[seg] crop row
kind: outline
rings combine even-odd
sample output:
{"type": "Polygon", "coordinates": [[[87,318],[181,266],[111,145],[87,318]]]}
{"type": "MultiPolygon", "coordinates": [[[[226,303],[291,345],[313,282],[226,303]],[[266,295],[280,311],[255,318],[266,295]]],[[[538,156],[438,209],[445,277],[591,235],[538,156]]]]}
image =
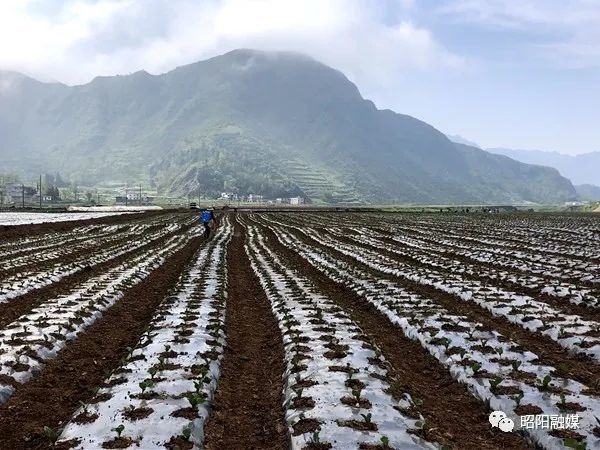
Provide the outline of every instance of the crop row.
{"type": "MultiPolygon", "coordinates": [[[[565,313],[544,303],[525,295],[519,295],[501,288],[485,285],[482,281],[466,279],[458,266],[455,272],[448,272],[448,266],[434,262],[432,258],[421,255],[413,257],[423,266],[418,267],[390,258],[378,252],[364,247],[348,244],[305,227],[295,229],[300,232],[309,232],[311,238],[320,244],[336,250],[377,271],[400,277],[425,286],[430,286],[442,292],[452,295],[465,302],[472,302],[498,316],[531,331],[538,332],[549,337],[571,352],[586,354],[600,362],[600,324],[594,321],[584,320],[579,315],[565,313]]],[[[405,251],[392,249],[391,251],[407,254],[405,251]]]]}
{"type": "Polygon", "coordinates": [[[209,415],[210,408],[220,371],[220,361],[225,343],[224,320],[226,293],[226,267],[225,250],[231,236],[231,225],[228,220],[219,228],[215,237],[199,250],[171,293],[161,304],[138,344],[107,379],[92,401],[81,406],[59,436],[61,444],[83,449],[92,448],[120,448],[134,445],[145,449],[162,448],[190,448],[194,445],[202,446],[204,424],[209,415]]]}
{"type": "Polygon", "coordinates": [[[124,254],[140,248],[165,236],[182,227],[180,224],[174,223],[157,230],[140,236],[134,235],[119,239],[118,243],[103,249],[91,255],[84,253],[67,263],[59,261],[47,267],[17,273],[4,279],[0,283],[0,303],[5,302],[61,280],[61,279],[90,267],[112,260],[124,254]]]}
{"type": "Polygon", "coordinates": [[[329,299],[319,294],[306,278],[298,275],[289,268],[265,245],[263,237],[254,226],[249,226],[246,249],[252,265],[270,301],[284,339],[286,367],[285,378],[284,407],[291,437],[291,448],[298,449],[321,445],[317,448],[370,448],[378,445],[404,449],[435,448],[418,437],[418,424],[423,420],[416,411],[409,395],[405,393],[397,400],[388,393],[386,361],[377,348],[373,347],[357,325],[329,299]],[[403,409],[412,412],[412,418],[402,413],[403,409]]]}
{"type": "Polygon", "coordinates": [[[577,273],[562,266],[549,268],[546,261],[524,267],[522,262],[517,262],[511,257],[498,255],[463,246],[448,244],[444,238],[438,238],[438,243],[434,244],[428,241],[405,236],[394,235],[390,237],[369,230],[362,233],[364,238],[369,238],[380,245],[384,245],[382,239],[390,240],[397,244],[389,250],[398,252],[400,247],[410,252],[416,252],[429,258],[436,258],[443,264],[455,269],[463,269],[466,274],[479,274],[502,282],[507,281],[520,285],[528,289],[535,289],[541,294],[546,293],[569,301],[575,304],[583,304],[590,307],[599,307],[597,293],[599,288],[585,287],[581,285],[594,280],[594,273],[600,271],[600,266],[596,264],[573,264],[577,273]]]}
{"type": "Polygon", "coordinates": [[[91,325],[109,308],[123,296],[123,291],[145,279],[149,273],[161,265],[167,257],[183,246],[190,239],[189,234],[170,237],[159,250],[149,249],[134,258],[126,261],[100,275],[90,279],[71,293],[45,302],[19,318],[0,332],[0,403],[5,402],[12,394],[18,384],[27,382],[36,371],[42,370],[45,361],[54,358],[67,342],[76,339],[78,335],[91,325]]]}
{"type": "Polygon", "coordinates": [[[109,247],[123,239],[131,239],[139,233],[143,233],[146,228],[152,226],[152,224],[148,224],[139,231],[132,231],[127,229],[127,227],[122,227],[121,230],[111,231],[105,231],[98,234],[87,235],[85,239],[75,243],[70,241],[50,249],[47,248],[42,251],[37,251],[16,257],[12,255],[8,261],[3,261],[3,272],[19,269],[23,270],[28,265],[35,264],[36,267],[48,261],[61,259],[62,262],[72,254],[77,254],[83,251],[89,252],[95,248],[105,248],[109,247]]]}
{"type": "Polygon", "coordinates": [[[592,447],[600,443],[595,433],[600,433],[594,414],[600,410],[600,402],[594,389],[572,380],[555,376],[555,367],[539,364],[537,356],[494,330],[488,330],[482,324],[473,322],[462,316],[457,316],[433,301],[406,290],[401,284],[372,275],[369,270],[361,268],[361,264],[351,265],[333,258],[328,252],[307,244],[281,226],[270,223],[280,242],[296,252],[332,279],[349,287],[373,305],[399,327],[406,336],[417,341],[442,364],[448,368],[453,377],[465,384],[475,396],[489,403],[491,408],[505,411],[519,428],[520,416],[543,414],[579,414],[579,430],[520,430],[544,448],[562,448],[564,438],[578,439],[580,445],[592,447]]]}
{"type": "Polygon", "coordinates": [[[569,233],[562,236],[553,225],[552,219],[548,219],[544,222],[529,223],[525,222],[522,226],[516,226],[518,220],[513,216],[507,221],[495,219],[487,223],[479,217],[476,222],[462,221],[450,221],[444,220],[443,224],[436,218],[421,220],[412,220],[408,223],[399,223],[393,220],[389,221],[393,231],[399,231],[405,234],[412,232],[431,237],[435,239],[444,238],[473,247],[477,247],[498,253],[511,252],[522,259],[539,260],[539,254],[562,260],[568,264],[572,261],[587,261],[590,257],[599,256],[589,247],[589,243],[598,245],[599,240],[597,235],[591,233],[592,223],[588,226],[581,220],[574,222],[569,233]]]}

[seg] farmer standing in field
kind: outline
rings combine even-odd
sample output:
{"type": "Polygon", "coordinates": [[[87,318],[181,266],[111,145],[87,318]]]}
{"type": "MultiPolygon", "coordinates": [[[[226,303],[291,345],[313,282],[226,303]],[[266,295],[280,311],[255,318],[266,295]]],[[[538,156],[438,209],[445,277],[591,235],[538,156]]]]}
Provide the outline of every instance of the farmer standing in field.
{"type": "Polygon", "coordinates": [[[200,219],[205,228],[203,238],[208,239],[210,235],[211,229],[213,227],[216,225],[216,219],[214,213],[214,209],[213,207],[202,210],[201,214],[200,219]]]}

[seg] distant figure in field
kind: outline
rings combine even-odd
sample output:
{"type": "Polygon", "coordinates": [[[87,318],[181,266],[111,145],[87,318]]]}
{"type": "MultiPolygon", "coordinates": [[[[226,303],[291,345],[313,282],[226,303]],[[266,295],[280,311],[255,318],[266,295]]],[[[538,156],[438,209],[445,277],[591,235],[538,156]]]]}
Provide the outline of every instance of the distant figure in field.
{"type": "Polygon", "coordinates": [[[210,236],[212,226],[213,228],[216,224],[216,219],[214,213],[214,208],[208,208],[201,211],[200,220],[204,227],[204,233],[203,235],[205,239],[208,239],[210,236]]]}

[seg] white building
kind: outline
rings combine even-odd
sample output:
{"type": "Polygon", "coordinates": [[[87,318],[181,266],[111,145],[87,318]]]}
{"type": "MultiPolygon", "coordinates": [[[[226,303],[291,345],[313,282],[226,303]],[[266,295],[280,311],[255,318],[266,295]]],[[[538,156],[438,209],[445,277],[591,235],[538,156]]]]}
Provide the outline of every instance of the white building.
{"type": "Polygon", "coordinates": [[[264,198],[262,195],[250,194],[248,196],[248,201],[257,203],[262,202],[264,198]]]}
{"type": "Polygon", "coordinates": [[[290,198],[290,204],[293,205],[299,205],[304,204],[304,198],[302,197],[294,197],[290,198]]]}

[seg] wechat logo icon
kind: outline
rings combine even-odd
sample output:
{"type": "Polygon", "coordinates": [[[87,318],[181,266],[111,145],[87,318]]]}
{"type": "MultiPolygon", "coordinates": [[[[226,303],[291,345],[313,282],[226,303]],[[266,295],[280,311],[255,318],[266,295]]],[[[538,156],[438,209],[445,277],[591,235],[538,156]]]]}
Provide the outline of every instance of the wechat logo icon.
{"type": "Polygon", "coordinates": [[[508,418],[506,414],[502,411],[493,411],[489,416],[489,421],[493,427],[497,427],[504,432],[512,432],[514,428],[514,423],[512,419],[508,418]]]}

